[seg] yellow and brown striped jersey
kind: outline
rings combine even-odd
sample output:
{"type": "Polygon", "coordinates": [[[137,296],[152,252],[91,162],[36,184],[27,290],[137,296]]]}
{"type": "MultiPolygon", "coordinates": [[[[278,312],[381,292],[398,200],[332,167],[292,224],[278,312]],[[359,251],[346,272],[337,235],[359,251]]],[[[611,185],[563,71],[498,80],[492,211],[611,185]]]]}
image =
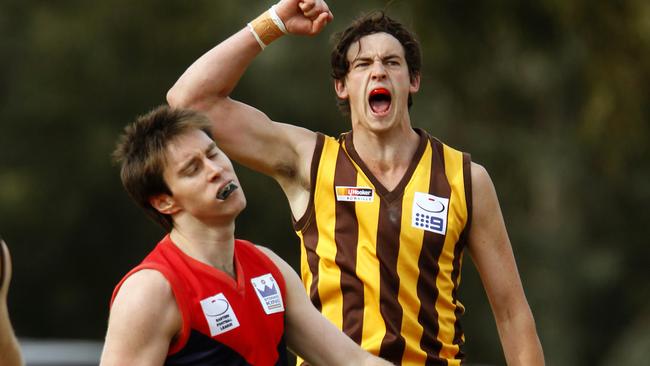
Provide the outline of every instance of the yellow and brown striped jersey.
{"type": "Polygon", "coordinates": [[[342,135],[337,139],[319,134],[311,168],[311,199],[307,212],[293,225],[301,241],[301,273],[304,285],[314,305],[331,321],[365,349],[399,365],[460,365],[463,355],[460,348],[465,340],[458,320],[465,310],[457,297],[463,252],[469,228],[471,213],[470,156],[445,145],[422,130],[416,129],[420,142],[411,164],[398,186],[392,191],[386,190],[372,174],[354,149],[351,132],[342,135]]]}

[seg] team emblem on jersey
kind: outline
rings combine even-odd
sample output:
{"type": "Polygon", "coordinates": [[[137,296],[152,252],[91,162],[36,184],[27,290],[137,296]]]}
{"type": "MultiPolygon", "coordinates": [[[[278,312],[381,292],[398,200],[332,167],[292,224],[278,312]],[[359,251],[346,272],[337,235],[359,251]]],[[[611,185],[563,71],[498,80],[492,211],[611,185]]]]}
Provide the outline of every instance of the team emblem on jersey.
{"type": "Polygon", "coordinates": [[[283,302],[278,283],[270,273],[251,279],[251,282],[266,314],[271,314],[285,311],[284,310],[283,302]]]}
{"type": "Polygon", "coordinates": [[[420,192],[415,192],[412,211],[412,226],[421,229],[443,235],[445,235],[447,226],[447,219],[449,199],[436,196],[420,192]]]}
{"type": "Polygon", "coordinates": [[[240,325],[236,316],[229,302],[223,294],[222,292],[213,296],[204,299],[200,301],[203,312],[209,326],[211,336],[213,336],[224,333],[236,328],[240,325]]]}
{"type": "Polygon", "coordinates": [[[372,202],[374,198],[374,189],[367,187],[338,186],[335,187],[336,197],[337,201],[345,201],[368,202],[372,202]]]}

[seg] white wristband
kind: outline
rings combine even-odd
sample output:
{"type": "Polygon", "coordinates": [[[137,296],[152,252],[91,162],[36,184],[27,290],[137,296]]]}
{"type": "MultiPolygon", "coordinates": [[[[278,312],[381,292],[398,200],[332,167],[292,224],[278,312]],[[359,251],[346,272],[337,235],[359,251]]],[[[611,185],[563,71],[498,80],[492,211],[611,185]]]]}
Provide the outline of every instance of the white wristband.
{"type": "Polygon", "coordinates": [[[257,33],[254,29],[254,27],[250,24],[252,23],[247,23],[248,28],[258,43],[262,50],[264,50],[266,46],[257,33]]]}
{"type": "Polygon", "coordinates": [[[283,22],[276,12],[276,6],[274,3],[269,10],[269,12],[273,21],[284,34],[288,34],[288,32],[283,22]]]}

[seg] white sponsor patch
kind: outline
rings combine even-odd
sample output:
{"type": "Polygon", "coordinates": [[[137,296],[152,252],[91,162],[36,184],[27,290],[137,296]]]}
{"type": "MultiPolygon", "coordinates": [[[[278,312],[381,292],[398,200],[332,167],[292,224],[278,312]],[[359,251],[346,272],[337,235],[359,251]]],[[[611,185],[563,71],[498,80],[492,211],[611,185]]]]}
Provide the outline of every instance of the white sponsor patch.
{"type": "Polygon", "coordinates": [[[209,325],[211,336],[221,334],[236,328],[240,325],[236,316],[229,302],[223,294],[224,293],[219,293],[219,294],[206,298],[200,301],[201,306],[205,317],[209,325]]]}
{"type": "Polygon", "coordinates": [[[283,301],[278,284],[270,273],[251,279],[251,282],[266,314],[271,314],[284,311],[283,301]]]}
{"type": "Polygon", "coordinates": [[[449,199],[436,196],[420,192],[415,192],[412,210],[412,226],[421,229],[443,235],[446,233],[448,208],[449,199]]]}
{"type": "Polygon", "coordinates": [[[338,186],[335,187],[336,197],[337,201],[353,201],[368,202],[372,202],[374,198],[374,189],[367,187],[338,186]]]}

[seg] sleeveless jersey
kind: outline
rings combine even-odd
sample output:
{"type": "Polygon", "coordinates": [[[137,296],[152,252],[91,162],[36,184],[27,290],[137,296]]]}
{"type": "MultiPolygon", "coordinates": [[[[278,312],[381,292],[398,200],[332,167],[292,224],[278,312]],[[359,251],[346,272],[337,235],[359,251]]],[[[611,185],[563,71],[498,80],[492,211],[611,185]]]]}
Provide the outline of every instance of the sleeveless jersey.
{"type": "Polygon", "coordinates": [[[459,320],[465,309],[457,297],[463,252],[470,224],[471,202],[470,155],[448,147],[422,130],[416,129],[421,140],[411,163],[403,178],[393,191],[389,191],[375,178],[354,149],[350,131],[337,139],[319,134],[311,168],[311,200],[305,213],[293,226],[301,241],[301,272],[304,285],[314,305],[331,321],[365,349],[398,365],[460,365],[464,355],[461,349],[464,339],[459,320]]]}
{"type": "Polygon", "coordinates": [[[132,274],[143,269],[157,270],[165,276],[171,287],[183,320],[182,330],[170,345],[165,365],[287,365],[286,347],[284,341],[284,304],[285,284],[281,272],[271,260],[251,243],[241,240],[235,241],[234,260],[237,277],[235,280],[223,272],[190,257],[180,250],[167,235],[145,259],[122,279],[113,292],[112,303],[123,282],[132,274]]]}

